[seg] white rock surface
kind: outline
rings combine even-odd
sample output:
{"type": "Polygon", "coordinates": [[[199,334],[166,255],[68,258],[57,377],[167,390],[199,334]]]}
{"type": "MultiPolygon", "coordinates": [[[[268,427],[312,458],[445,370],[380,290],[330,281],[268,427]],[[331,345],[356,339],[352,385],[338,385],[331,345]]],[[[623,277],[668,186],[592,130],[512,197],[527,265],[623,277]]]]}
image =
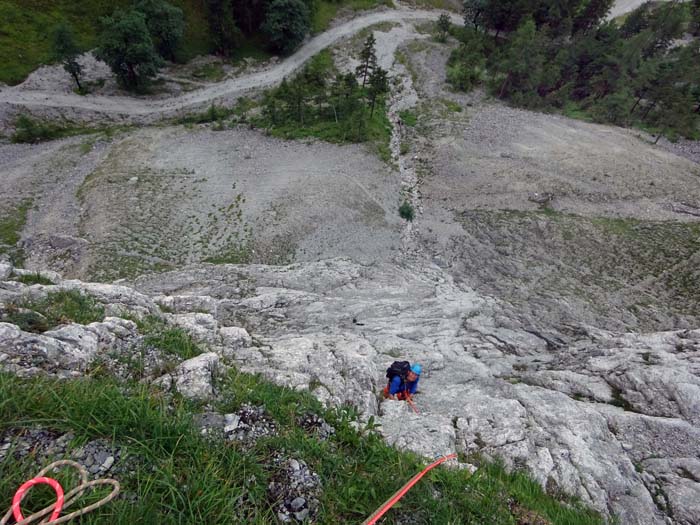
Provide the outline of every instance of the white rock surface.
{"type": "Polygon", "coordinates": [[[158,380],[155,383],[167,388],[174,388],[186,398],[197,400],[206,400],[211,399],[215,396],[214,379],[215,375],[218,371],[220,364],[218,355],[212,352],[210,353],[205,353],[181,363],[173,373],[158,380]]]}

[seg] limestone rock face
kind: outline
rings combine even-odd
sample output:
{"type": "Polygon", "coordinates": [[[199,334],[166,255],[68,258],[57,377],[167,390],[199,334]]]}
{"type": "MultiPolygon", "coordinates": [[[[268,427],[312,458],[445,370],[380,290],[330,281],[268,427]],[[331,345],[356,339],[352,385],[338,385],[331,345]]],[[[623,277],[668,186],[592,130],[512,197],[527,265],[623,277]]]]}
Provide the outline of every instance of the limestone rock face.
{"type": "Polygon", "coordinates": [[[215,396],[214,379],[219,367],[219,357],[216,353],[210,352],[185,361],[179,365],[172,375],[165,376],[154,383],[169,388],[174,388],[186,398],[197,400],[206,400],[211,399],[215,396]]]}
{"type": "Polygon", "coordinates": [[[35,334],[24,332],[14,325],[7,323],[0,323],[0,365],[4,368],[25,375],[31,375],[44,371],[53,372],[60,376],[80,375],[98,354],[131,344],[137,337],[136,323],[124,319],[108,317],[102,322],[85,325],[71,324],[61,326],[41,334],[35,334]]]}
{"type": "Polygon", "coordinates": [[[239,345],[229,335],[229,326],[246,326],[254,341],[229,354],[240,368],[294,388],[308,388],[326,404],[354,403],[366,417],[374,416],[388,442],[430,457],[455,451],[479,453],[504,460],[511,468],[526,468],[548,490],[569,492],[623,523],[655,524],[700,522],[694,495],[700,488],[694,458],[700,457],[698,330],[644,334],[616,334],[588,326],[545,327],[511,316],[512,308],[452,281],[449,275],[436,266],[363,266],[339,259],[286,267],[246,266],[217,266],[149,276],[134,282],[135,288],[154,295],[176,290],[179,296],[205,294],[220,300],[216,312],[224,347],[239,345]],[[380,400],[386,367],[396,358],[420,362],[424,370],[415,399],[418,415],[406,403],[380,400]],[[236,289],[238,297],[226,294],[236,289]]]}
{"type": "MultiPolygon", "coordinates": [[[[700,524],[700,330],[634,334],[612,333],[586,324],[543,326],[528,318],[512,316],[512,307],[459,284],[437,266],[413,263],[364,266],[346,260],[338,259],[282,267],[207,265],[140,278],[128,286],[61,281],[60,287],[76,287],[115,308],[159,315],[187,330],[211,351],[184,362],[157,382],[195,400],[216,398],[215,373],[229,363],[246,372],[259,373],[276,383],[299,389],[308,389],[327,405],[355,404],[366,419],[372,416],[388,442],[431,458],[456,451],[502,459],[510,468],[525,468],[549,491],[570,493],[623,524],[700,524]],[[422,363],[424,369],[415,398],[416,414],[407,403],[381,400],[386,368],[396,359],[422,363]],[[161,307],[176,313],[163,315],[161,307]]],[[[104,348],[137,336],[132,322],[107,317],[101,324],[63,326],[41,335],[24,333],[12,324],[0,323],[0,367],[25,375],[49,370],[60,375],[77,375],[104,348]]],[[[57,287],[24,285],[0,281],[0,302],[28,294],[45,294],[57,287]]]]}

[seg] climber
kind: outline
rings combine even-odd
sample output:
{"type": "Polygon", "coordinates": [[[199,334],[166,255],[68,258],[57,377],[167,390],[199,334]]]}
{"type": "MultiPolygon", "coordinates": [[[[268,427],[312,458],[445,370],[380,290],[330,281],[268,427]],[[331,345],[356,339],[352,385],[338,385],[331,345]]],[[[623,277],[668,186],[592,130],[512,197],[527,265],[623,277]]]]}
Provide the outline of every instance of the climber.
{"type": "Polygon", "coordinates": [[[388,383],[383,392],[385,398],[399,400],[409,400],[412,395],[416,393],[422,369],[421,365],[416,363],[411,366],[407,361],[395,361],[387,370],[388,383]]]}

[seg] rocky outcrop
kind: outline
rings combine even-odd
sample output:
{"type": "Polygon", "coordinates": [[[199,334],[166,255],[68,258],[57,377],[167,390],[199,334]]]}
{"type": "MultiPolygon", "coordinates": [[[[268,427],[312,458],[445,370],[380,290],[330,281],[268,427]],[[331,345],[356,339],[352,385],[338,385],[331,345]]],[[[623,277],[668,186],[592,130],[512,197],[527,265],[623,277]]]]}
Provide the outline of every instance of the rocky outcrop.
{"type": "MultiPolygon", "coordinates": [[[[388,443],[431,457],[455,451],[502,459],[510,468],[525,468],[551,492],[572,494],[623,523],[656,524],[691,524],[700,521],[697,503],[700,492],[700,330],[637,334],[617,334],[588,326],[544,327],[508,317],[511,307],[454,282],[436,266],[387,265],[363,266],[340,259],[287,267],[249,266],[204,266],[141,278],[127,286],[71,284],[106,301],[113,299],[133,310],[151,312],[164,308],[175,313],[158,314],[188,331],[212,352],[181,363],[157,382],[194,399],[208,399],[219,394],[212,376],[217,368],[233,364],[243,371],[259,373],[276,383],[311,391],[327,405],[355,404],[366,418],[373,415],[388,443]],[[386,366],[398,358],[423,363],[424,371],[416,401],[417,414],[406,403],[380,400],[386,366]]],[[[4,368],[22,372],[24,366],[65,368],[80,373],[78,363],[100,352],[100,325],[111,323],[108,333],[130,329],[111,318],[85,327],[64,327],[38,336],[24,333],[9,324],[0,325],[4,368]],[[20,360],[26,347],[45,349],[48,361],[32,365],[20,360]]],[[[47,287],[4,283],[0,288],[12,294],[46,293],[47,287]]],[[[290,493],[281,512],[293,514],[304,508],[290,493]]],[[[239,432],[240,415],[216,424],[239,432]]]]}

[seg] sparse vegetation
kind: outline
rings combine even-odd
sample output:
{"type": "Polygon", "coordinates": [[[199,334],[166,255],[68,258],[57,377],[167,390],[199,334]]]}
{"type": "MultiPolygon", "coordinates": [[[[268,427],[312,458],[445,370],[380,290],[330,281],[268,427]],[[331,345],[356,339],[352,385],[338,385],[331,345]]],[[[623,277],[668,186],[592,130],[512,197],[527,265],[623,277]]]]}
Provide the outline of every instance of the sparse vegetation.
{"type": "Polygon", "coordinates": [[[418,121],[417,115],[413,112],[409,110],[404,110],[400,112],[399,111],[399,115],[403,124],[413,128],[417,125],[418,121]]]}
{"type": "Polygon", "coordinates": [[[102,321],[104,317],[104,307],[90,296],[75,290],[59,290],[61,291],[50,292],[45,299],[33,301],[23,301],[10,308],[6,318],[10,322],[18,325],[22,330],[34,332],[42,332],[63,324],[71,323],[86,324],[102,321]],[[32,313],[23,312],[22,309],[31,311],[32,313]],[[37,319],[43,320],[39,323],[37,319]]]}
{"type": "Polygon", "coordinates": [[[16,276],[13,277],[13,280],[29,285],[39,284],[44,285],[53,285],[54,283],[49,279],[38,272],[34,272],[34,273],[16,276]]]}
{"type": "Polygon", "coordinates": [[[14,266],[21,266],[24,256],[23,252],[18,246],[20,239],[21,232],[26,222],[28,212],[32,204],[31,199],[25,199],[15,207],[10,207],[6,213],[0,216],[0,254],[8,254],[14,266]]]}

